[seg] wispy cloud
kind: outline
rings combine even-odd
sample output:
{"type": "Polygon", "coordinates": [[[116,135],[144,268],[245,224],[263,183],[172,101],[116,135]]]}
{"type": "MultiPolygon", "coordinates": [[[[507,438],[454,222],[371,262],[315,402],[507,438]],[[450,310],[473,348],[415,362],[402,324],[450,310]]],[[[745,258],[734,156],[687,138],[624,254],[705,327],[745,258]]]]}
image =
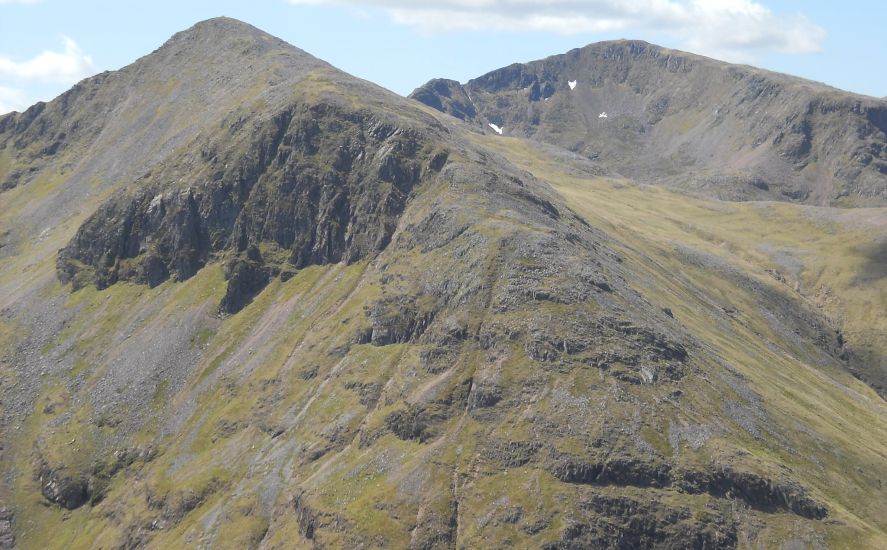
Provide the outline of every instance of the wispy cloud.
{"type": "Polygon", "coordinates": [[[777,14],[760,2],[752,0],[434,0],[419,2],[407,0],[290,0],[291,4],[353,6],[382,8],[397,23],[414,26],[431,33],[462,30],[543,31],[567,34],[610,32],[640,32],[671,37],[687,49],[731,60],[750,60],[756,53],[775,52],[790,54],[805,54],[819,51],[826,35],[824,30],[801,14],[777,14]]]}
{"type": "Polygon", "coordinates": [[[0,0],[0,5],[23,4],[37,4],[43,0],[0,0]]]}
{"type": "Polygon", "coordinates": [[[71,85],[84,78],[97,72],[91,57],[84,52],[72,39],[62,36],[62,49],[58,51],[46,50],[30,59],[17,60],[0,53],[0,113],[23,109],[37,100],[24,91],[28,89],[32,90],[39,85],[71,85]]]}
{"type": "Polygon", "coordinates": [[[0,78],[9,79],[67,84],[75,82],[95,72],[95,68],[91,57],[85,54],[81,49],[72,39],[62,36],[63,51],[44,51],[32,59],[21,61],[16,61],[0,54],[0,78]]]}

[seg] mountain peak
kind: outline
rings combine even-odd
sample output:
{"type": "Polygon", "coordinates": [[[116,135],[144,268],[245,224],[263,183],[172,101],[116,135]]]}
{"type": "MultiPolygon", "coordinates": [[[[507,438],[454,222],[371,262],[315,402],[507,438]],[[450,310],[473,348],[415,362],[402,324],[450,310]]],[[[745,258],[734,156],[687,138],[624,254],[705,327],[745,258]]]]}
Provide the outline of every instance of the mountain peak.
{"type": "Polygon", "coordinates": [[[239,20],[227,17],[216,17],[199,22],[188,28],[173,35],[159,50],[183,48],[194,49],[226,50],[234,48],[242,48],[248,44],[256,47],[254,53],[265,53],[272,49],[284,49],[298,52],[307,55],[297,48],[249,24],[239,20]]]}
{"type": "Polygon", "coordinates": [[[263,31],[245,22],[232,17],[222,16],[218,16],[199,21],[189,29],[206,28],[210,28],[225,29],[237,31],[247,31],[258,32],[264,34],[268,34],[263,31]]]}
{"type": "Polygon", "coordinates": [[[228,17],[217,17],[199,22],[188,28],[175,34],[156,50],[126,68],[121,72],[135,74],[142,86],[157,82],[186,83],[196,91],[207,92],[206,83],[213,82],[212,88],[235,89],[242,93],[259,81],[268,82],[262,93],[266,94],[286,83],[299,80],[312,71],[329,65],[300,49],[247,23],[228,17]]]}
{"type": "Polygon", "coordinates": [[[211,33],[217,37],[224,36],[241,36],[264,37],[271,37],[271,35],[245,22],[232,18],[224,16],[220,16],[201,21],[196,23],[187,29],[176,33],[173,38],[180,37],[198,36],[202,34],[211,33]]]}
{"type": "Polygon", "coordinates": [[[667,48],[639,39],[615,39],[613,40],[609,40],[594,42],[587,45],[581,49],[600,49],[610,47],[636,47],[663,50],[667,48]]]}

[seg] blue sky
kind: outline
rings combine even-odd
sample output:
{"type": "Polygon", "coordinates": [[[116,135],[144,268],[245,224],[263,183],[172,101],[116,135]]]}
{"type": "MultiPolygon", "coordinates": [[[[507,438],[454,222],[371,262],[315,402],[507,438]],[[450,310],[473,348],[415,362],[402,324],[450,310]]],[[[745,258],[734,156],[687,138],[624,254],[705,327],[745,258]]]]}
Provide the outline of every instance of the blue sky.
{"type": "Polygon", "coordinates": [[[251,23],[349,72],[405,95],[432,77],[446,77],[464,81],[513,62],[533,60],[605,39],[635,38],[732,61],[743,62],[828,83],[839,88],[878,97],[887,96],[887,32],[887,1],[693,0],[327,0],[179,1],[155,0],[148,2],[49,0],[0,0],[0,113],[24,108],[38,100],[49,100],[81,78],[100,71],[117,69],[154,50],[174,33],[204,19],[224,14],[251,23]]]}

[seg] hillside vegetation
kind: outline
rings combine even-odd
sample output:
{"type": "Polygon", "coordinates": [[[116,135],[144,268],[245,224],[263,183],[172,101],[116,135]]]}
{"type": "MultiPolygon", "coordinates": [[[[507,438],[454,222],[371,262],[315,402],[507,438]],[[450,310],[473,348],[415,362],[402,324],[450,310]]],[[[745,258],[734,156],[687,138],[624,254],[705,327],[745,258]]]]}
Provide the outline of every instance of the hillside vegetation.
{"type": "MultiPolygon", "coordinates": [[[[458,118],[355,79],[243,23],[223,18],[200,23],[129,67],[88,80],[47,105],[0,119],[0,317],[0,544],[20,548],[580,548],[887,547],[887,208],[846,209],[774,201],[730,202],[639,182],[592,158],[548,142],[486,132],[470,114],[458,118]]],[[[880,196],[876,178],[853,200],[880,196]]]]}

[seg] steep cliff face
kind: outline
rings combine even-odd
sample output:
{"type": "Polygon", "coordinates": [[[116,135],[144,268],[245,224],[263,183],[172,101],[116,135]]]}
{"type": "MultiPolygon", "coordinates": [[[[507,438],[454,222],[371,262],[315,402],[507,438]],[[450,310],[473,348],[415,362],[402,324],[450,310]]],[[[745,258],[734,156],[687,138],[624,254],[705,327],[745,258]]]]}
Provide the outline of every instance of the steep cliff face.
{"type": "MultiPolygon", "coordinates": [[[[0,257],[27,245],[30,236],[61,224],[78,225],[113,191],[143,180],[154,168],[167,161],[198,136],[216,133],[223,118],[230,124],[245,113],[255,112],[257,103],[270,110],[281,109],[291,98],[291,88],[300,82],[308,87],[341,74],[329,65],[257,29],[230,19],[221,18],[204,22],[171,38],[159,49],[123,69],[86,79],[50,103],[38,103],[22,113],[12,113],[0,118],[0,189],[5,190],[7,226],[0,236],[0,257]],[[38,195],[48,200],[27,200],[38,195]]],[[[40,250],[31,250],[32,260],[43,261],[58,252],[52,248],[60,234],[41,241],[40,250]]],[[[363,94],[371,99],[373,91],[363,94]]]]}
{"type": "MultiPolygon", "coordinates": [[[[458,122],[334,69],[244,24],[222,18],[199,24],[153,54],[103,80],[187,74],[194,61],[213,57],[224,99],[170,130],[163,115],[136,125],[152,147],[129,159],[135,141],[102,141],[131,111],[91,104],[56,119],[61,129],[81,112],[107,112],[95,137],[69,141],[0,196],[0,291],[0,544],[39,548],[204,546],[242,548],[321,547],[730,547],[861,543],[875,547],[887,540],[883,471],[887,410],[881,397],[853,375],[853,355],[829,310],[814,303],[785,275],[739,238],[755,230],[804,235],[823,249],[779,258],[790,267],[841,252],[854,261],[867,251],[859,234],[824,222],[802,226],[795,205],[729,205],[692,199],[606,177],[600,165],[561,149],[469,130],[458,122]],[[60,171],[73,149],[87,142],[101,149],[60,171]],[[237,65],[242,61],[268,79],[240,81],[237,65]],[[55,203],[64,207],[59,218],[39,215],[55,203]]],[[[457,83],[442,81],[427,86],[427,96],[471,122],[485,116],[457,83]]],[[[197,77],[152,99],[187,118],[202,94],[197,77]]],[[[20,154],[43,136],[0,120],[14,172],[32,161],[20,154]]],[[[833,291],[840,299],[878,302],[880,279],[873,277],[833,291]]],[[[143,106],[133,88],[118,105],[143,106]]],[[[538,102],[562,93],[541,83],[538,102]]],[[[95,79],[95,98],[110,93],[95,79]]],[[[826,267],[808,266],[831,283],[826,267]]]]}
{"type": "Polygon", "coordinates": [[[511,65],[469,81],[463,88],[434,81],[412,93],[415,99],[460,118],[505,128],[505,134],[536,139],[573,150],[623,175],[648,182],[665,182],[728,199],[772,198],[816,204],[887,205],[887,109],[881,101],[832,89],[823,85],[743,66],[737,66],[636,41],[603,42],[531,63],[511,65]],[[453,102],[453,97],[470,97],[467,108],[453,102]]]}
{"type": "Polygon", "coordinates": [[[72,243],[59,253],[59,273],[64,281],[73,281],[76,289],[89,281],[101,289],[124,279],[156,286],[171,276],[180,281],[190,278],[211,259],[226,259],[229,289],[221,308],[228,313],[234,313],[272,277],[311,265],[355,261],[372,258],[387,245],[414,187],[433,178],[447,160],[447,153],[413,127],[398,127],[398,119],[368,110],[362,111],[324,102],[313,104],[296,103],[273,115],[257,119],[240,117],[211,139],[191,144],[185,157],[170,170],[159,170],[128,188],[102,207],[82,225],[72,243]],[[188,175],[169,183],[177,171],[188,175]]]}

